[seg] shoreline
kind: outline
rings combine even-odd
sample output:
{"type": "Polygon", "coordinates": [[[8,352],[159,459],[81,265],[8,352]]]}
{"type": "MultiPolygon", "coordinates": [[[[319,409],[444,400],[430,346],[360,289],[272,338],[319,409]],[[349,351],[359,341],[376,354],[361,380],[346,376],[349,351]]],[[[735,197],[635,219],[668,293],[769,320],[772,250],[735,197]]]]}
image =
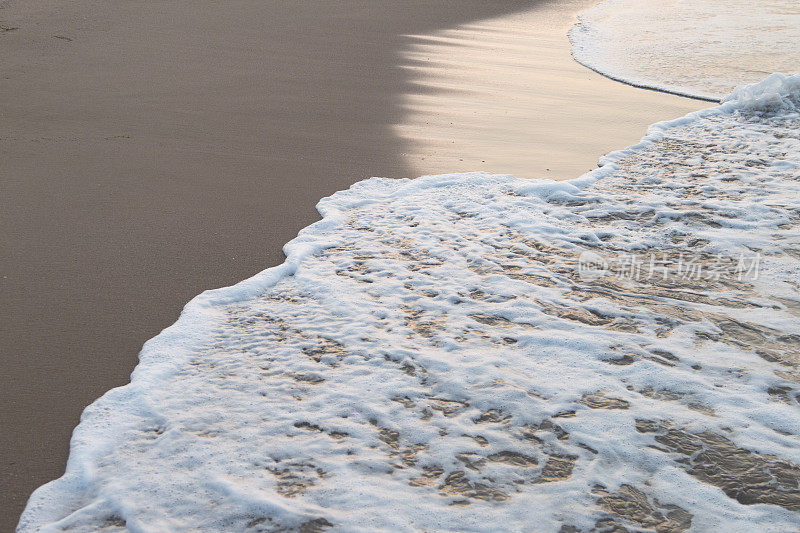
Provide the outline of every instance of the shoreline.
{"type": "Polygon", "coordinates": [[[434,7],[420,1],[401,6],[326,5],[318,9],[249,3],[188,13],[191,2],[168,6],[166,14],[145,4],[99,5],[88,0],[63,6],[52,0],[22,7],[14,2],[3,5],[0,20],[19,28],[0,36],[9,53],[4,59],[3,112],[9,119],[0,132],[0,143],[9,160],[0,177],[11,192],[1,200],[11,231],[2,263],[3,283],[2,349],[8,369],[2,384],[9,400],[3,407],[6,424],[3,448],[9,452],[2,468],[4,503],[0,528],[13,527],[30,491],[63,472],[69,437],[83,408],[110,389],[127,383],[142,344],[175,320],[182,304],[209,287],[230,285],[283,260],[282,246],[318,217],[313,207],[319,199],[371,175],[406,177],[422,173],[406,156],[411,141],[398,137],[395,128],[408,113],[402,107],[403,95],[423,93],[410,75],[397,68],[398,55],[416,36],[529,8],[531,3],[444,2],[434,7]]]}
{"type": "Polygon", "coordinates": [[[721,101],[712,97],[692,94],[688,92],[684,92],[665,88],[661,88],[654,85],[641,84],[631,80],[622,77],[618,77],[612,74],[603,72],[603,71],[587,63],[581,61],[573,54],[574,61],[586,68],[612,81],[635,88],[674,96],[684,98],[702,101],[718,105],[721,101]]]}

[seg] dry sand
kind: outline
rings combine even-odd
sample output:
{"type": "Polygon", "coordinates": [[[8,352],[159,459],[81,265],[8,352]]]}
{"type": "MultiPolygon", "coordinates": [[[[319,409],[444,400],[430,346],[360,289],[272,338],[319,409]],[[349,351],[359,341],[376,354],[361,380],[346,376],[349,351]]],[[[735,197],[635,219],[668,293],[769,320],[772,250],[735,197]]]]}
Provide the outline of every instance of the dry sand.
{"type": "MultiPolygon", "coordinates": [[[[2,365],[2,530],[11,530],[31,490],[62,473],[70,434],[83,407],[112,387],[126,383],[142,343],[175,320],[183,304],[204,289],[228,285],[282,261],[281,246],[318,217],[313,207],[318,199],[370,175],[409,177],[426,173],[482,168],[539,176],[542,165],[566,169],[560,160],[574,158],[583,171],[608,147],[620,147],[639,137],[647,123],[685,113],[676,98],[657,95],[663,103],[655,106],[653,94],[615,84],[571,63],[564,33],[572,13],[591,2],[576,2],[526,15],[526,30],[499,21],[456,30],[461,43],[452,63],[423,72],[405,67],[420,49],[420,35],[430,35],[435,49],[444,29],[521,12],[533,6],[529,1],[440,0],[291,2],[248,0],[220,3],[81,0],[17,0],[0,4],[0,283],[0,353],[2,365]],[[554,86],[561,112],[542,117],[527,111],[535,134],[524,134],[503,115],[487,110],[485,101],[500,98],[514,115],[537,99],[546,107],[553,91],[531,94],[506,74],[524,71],[533,88],[554,86]],[[499,30],[498,40],[525,48],[504,61],[499,53],[488,62],[484,49],[467,41],[499,30]],[[449,150],[441,146],[449,134],[441,123],[422,128],[431,105],[469,134],[449,150]],[[437,99],[466,67],[458,98],[437,99]],[[561,12],[559,26],[536,31],[538,17],[561,12]],[[486,159],[480,168],[469,157],[486,159]],[[492,84],[471,85],[481,77],[492,84]],[[614,124],[598,133],[594,126],[614,124]],[[575,90],[575,78],[586,84],[575,90]]],[[[683,100],[686,110],[703,105],[683,100]]]]}

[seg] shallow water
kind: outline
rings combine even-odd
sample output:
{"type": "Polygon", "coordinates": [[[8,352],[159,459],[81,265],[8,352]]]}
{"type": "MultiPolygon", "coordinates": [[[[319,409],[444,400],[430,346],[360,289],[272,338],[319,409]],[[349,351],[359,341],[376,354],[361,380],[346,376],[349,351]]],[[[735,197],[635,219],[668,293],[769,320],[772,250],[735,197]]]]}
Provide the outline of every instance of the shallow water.
{"type": "Polygon", "coordinates": [[[754,2],[745,0],[608,0],[580,15],[580,24],[570,32],[575,58],[582,63],[612,78],[640,86],[715,100],[721,99],[738,85],[754,83],[774,72],[792,73],[800,71],[800,4],[795,0],[762,0],[754,2]]]}

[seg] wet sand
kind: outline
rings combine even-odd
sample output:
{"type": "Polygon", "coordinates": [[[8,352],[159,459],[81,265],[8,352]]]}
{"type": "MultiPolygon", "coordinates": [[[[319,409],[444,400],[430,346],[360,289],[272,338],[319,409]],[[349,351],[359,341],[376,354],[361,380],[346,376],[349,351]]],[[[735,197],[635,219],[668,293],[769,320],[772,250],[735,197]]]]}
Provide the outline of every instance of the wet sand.
{"type": "Polygon", "coordinates": [[[677,117],[714,104],[653,91],[636,89],[599,75],[572,60],[570,43],[566,35],[576,21],[575,15],[596,4],[596,0],[568,0],[557,2],[544,2],[527,11],[464,25],[426,35],[415,35],[403,54],[404,66],[412,76],[417,90],[403,97],[404,121],[394,129],[410,148],[405,159],[418,175],[479,170],[531,178],[572,179],[596,167],[599,155],[637,143],[652,123],[677,117]]]}
{"type": "Polygon", "coordinates": [[[0,530],[11,531],[31,490],[63,473],[70,435],[84,407],[110,388],[127,383],[142,344],[174,321],[185,303],[205,289],[232,284],[283,260],[282,245],[319,217],[313,207],[319,199],[371,175],[407,176],[413,173],[400,156],[402,143],[392,135],[391,124],[400,120],[399,95],[412,89],[407,72],[397,69],[397,53],[407,42],[405,34],[427,32],[524,8],[528,1],[373,2],[369,1],[295,3],[246,0],[221,4],[182,1],[162,2],[48,1],[6,2],[0,14],[0,31],[0,175],[2,343],[2,506],[0,530]]]}
{"type": "MultiPolygon", "coordinates": [[[[439,133],[410,132],[404,127],[420,123],[408,105],[443,89],[420,82],[419,73],[403,67],[423,35],[436,35],[444,29],[521,12],[532,2],[439,1],[294,3],[245,1],[201,7],[187,0],[168,3],[36,0],[0,3],[0,180],[2,184],[0,278],[0,352],[2,356],[2,491],[4,499],[0,529],[12,529],[30,491],[63,472],[70,434],[83,408],[110,388],[126,383],[142,343],[175,320],[183,304],[204,289],[232,284],[282,260],[281,246],[318,217],[313,207],[319,199],[368,176],[412,177],[420,174],[466,169],[454,163],[459,153],[499,137],[506,148],[487,161],[487,167],[503,173],[508,168],[488,162],[528,161],[530,139],[500,130],[505,120],[495,120],[468,143],[449,153],[432,141],[439,133]],[[439,156],[424,164],[415,154],[426,153],[428,142],[439,156]]],[[[639,138],[625,117],[640,112],[647,123],[684,113],[632,104],[616,109],[619,99],[601,104],[627,138],[639,138]]],[[[551,147],[540,154],[574,154],[578,132],[567,124],[568,139],[542,137],[551,147]]],[[[475,109],[455,99],[451,116],[465,120],[475,109]]],[[[587,95],[565,91],[568,107],[587,95]]],[[[581,154],[581,168],[601,154],[581,154]]],[[[613,147],[623,147],[611,133],[602,136],[613,147]]],[[[566,68],[570,56],[562,54],[553,63],[566,68]]],[[[502,83],[478,95],[508,90],[502,83]]],[[[558,83],[551,72],[540,84],[558,83]]],[[[645,92],[623,87],[630,97],[645,92]]]]}

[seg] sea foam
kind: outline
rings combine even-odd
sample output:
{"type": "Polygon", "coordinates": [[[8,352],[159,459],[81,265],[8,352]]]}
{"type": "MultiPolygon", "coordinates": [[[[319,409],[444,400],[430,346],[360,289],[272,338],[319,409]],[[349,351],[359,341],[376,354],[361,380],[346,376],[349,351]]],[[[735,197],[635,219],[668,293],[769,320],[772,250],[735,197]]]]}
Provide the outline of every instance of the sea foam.
{"type": "Polygon", "coordinates": [[[231,287],[205,292],[190,302],[176,323],[144,346],[130,385],[110,391],[86,409],[73,435],[66,473],[32,494],[18,531],[415,531],[581,531],[617,527],[661,531],[787,531],[800,529],[800,371],[800,116],[797,111],[799,77],[772,76],[758,85],[738,89],[723,105],[653,126],[641,143],[603,158],[601,168],[570,182],[532,181],[478,173],[422,177],[414,180],[369,179],[319,202],[322,219],[285,246],[286,262],[231,287]]]}
{"type": "Polygon", "coordinates": [[[616,80],[638,86],[714,101],[718,101],[738,85],[755,83],[771,72],[794,73],[800,68],[800,10],[795,0],[775,0],[755,2],[744,0],[607,0],[580,14],[578,23],[569,33],[575,59],[586,66],[616,80]]]}

